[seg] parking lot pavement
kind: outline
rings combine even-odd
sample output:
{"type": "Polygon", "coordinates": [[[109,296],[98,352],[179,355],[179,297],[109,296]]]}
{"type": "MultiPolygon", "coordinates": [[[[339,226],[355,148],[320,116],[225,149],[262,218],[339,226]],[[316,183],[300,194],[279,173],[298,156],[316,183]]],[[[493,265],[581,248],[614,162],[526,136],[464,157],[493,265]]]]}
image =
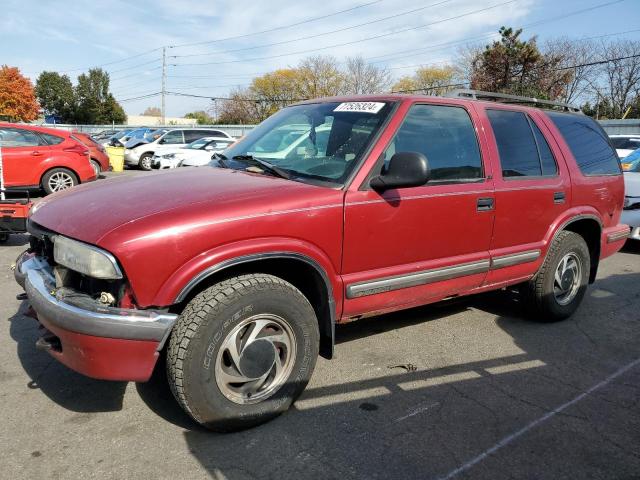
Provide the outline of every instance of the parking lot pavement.
{"type": "Polygon", "coordinates": [[[577,316],[557,324],[537,324],[524,320],[516,298],[504,292],[383,316],[339,327],[336,360],[320,360],[306,393],[291,411],[264,426],[234,434],[213,434],[200,429],[179,410],[162,379],[162,370],[147,384],[96,381],[78,375],[34,348],[38,335],[35,321],[23,315],[27,306],[14,298],[20,292],[8,267],[26,244],[26,236],[17,236],[0,249],[0,373],[2,478],[209,478],[220,479],[285,478],[421,478],[525,479],[640,478],[640,245],[628,245],[623,252],[604,262],[596,284],[592,285],[577,316]]]}

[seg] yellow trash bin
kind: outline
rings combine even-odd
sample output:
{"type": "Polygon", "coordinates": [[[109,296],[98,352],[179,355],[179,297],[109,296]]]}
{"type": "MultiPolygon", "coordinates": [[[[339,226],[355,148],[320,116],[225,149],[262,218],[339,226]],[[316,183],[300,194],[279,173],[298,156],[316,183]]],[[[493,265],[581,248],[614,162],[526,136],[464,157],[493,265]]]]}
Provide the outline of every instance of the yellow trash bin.
{"type": "Polygon", "coordinates": [[[112,171],[117,172],[122,172],[124,169],[124,147],[117,147],[107,146],[106,150],[112,170],[112,171]]]}

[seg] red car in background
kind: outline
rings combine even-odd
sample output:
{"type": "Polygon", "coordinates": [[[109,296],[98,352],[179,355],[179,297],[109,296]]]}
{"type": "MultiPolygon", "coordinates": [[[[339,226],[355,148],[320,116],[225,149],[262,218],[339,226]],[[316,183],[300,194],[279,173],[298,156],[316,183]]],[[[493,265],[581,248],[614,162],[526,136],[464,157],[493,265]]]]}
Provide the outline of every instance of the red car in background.
{"type": "Polygon", "coordinates": [[[89,149],[73,137],[69,132],[53,129],[29,125],[5,123],[0,122],[0,146],[2,150],[4,184],[6,189],[37,189],[42,188],[48,194],[69,188],[81,183],[95,180],[97,176],[90,162],[89,149]]]}
{"type": "Polygon", "coordinates": [[[97,142],[89,135],[85,133],[75,131],[72,133],[72,137],[80,142],[88,148],[90,153],[90,162],[97,176],[102,172],[111,170],[109,159],[104,146],[97,142]]]}

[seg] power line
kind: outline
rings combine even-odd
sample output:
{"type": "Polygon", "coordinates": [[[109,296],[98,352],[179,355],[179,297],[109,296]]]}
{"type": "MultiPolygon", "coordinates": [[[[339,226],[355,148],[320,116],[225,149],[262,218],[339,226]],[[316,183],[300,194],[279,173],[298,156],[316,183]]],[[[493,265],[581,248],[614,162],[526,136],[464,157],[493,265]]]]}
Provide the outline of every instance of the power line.
{"type": "Polygon", "coordinates": [[[274,46],[287,44],[332,34],[338,33],[373,24],[404,16],[436,6],[451,2],[452,0],[443,0],[438,2],[404,12],[384,17],[375,20],[362,23],[355,25],[334,30],[288,40],[266,44],[258,45],[230,50],[227,50],[205,53],[178,55],[171,56],[171,58],[180,58],[206,56],[237,52],[257,49],[274,46]]]}
{"type": "Polygon", "coordinates": [[[135,97],[128,98],[120,100],[119,101],[120,103],[137,100],[149,98],[157,96],[161,94],[161,92],[155,92],[157,93],[146,94],[148,95],[143,95],[135,97]]]}
{"type": "Polygon", "coordinates": [[[498,7],[517,2],[518,0],[508,0],[508,1],[496,4],[480,9],[425,24],[396,31],[365,38],[358,40],[311,49],[288,53],[257,58],[217,62],[193,63],[172,64],[172,66],[183,67],[181,66],[216,65],[263,60],[319,51],[338,47],[345,46],[394,35],[431,26],[449,21],[484,12],[498,7]]]}
{"type": "Polygon", "coordinates": [[[380,3],[385,0],[377,0],[367,3],[358,5],[354,7],[336,12],[294,23],[265,30],[235,36],[227,37],[209,41],[197,42],[167,46],[170,48],[179,48],[203,45],[216,43],[259,35],[293,27],[319,20],[346,13],[375,4],[380,3]]]}

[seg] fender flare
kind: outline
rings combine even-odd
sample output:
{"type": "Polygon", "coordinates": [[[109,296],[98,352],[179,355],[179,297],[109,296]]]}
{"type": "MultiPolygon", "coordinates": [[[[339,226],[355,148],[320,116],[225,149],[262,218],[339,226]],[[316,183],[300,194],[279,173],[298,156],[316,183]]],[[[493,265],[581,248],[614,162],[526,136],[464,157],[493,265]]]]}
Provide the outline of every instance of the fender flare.
{"type": "Polygon", "coordinates": [[[322,318],[318,318],[321,340],[321,356],[328,359],[333,357],[335,342],[335,327],[337,319],[336,304],[332,283],[325,269],[314,259],[301,253],[288,251],[272,251],[243,255],[227,259],[219,262],[206,268],[197,274],[180,290],[173,303],[180,303],[202,282],[213,275],[235,266],[258,261],[272,259],[291,259],[303,262],[312,267],[320,276],[327,292],[327,304],[329,316],[328,323],[322,318]]]}

